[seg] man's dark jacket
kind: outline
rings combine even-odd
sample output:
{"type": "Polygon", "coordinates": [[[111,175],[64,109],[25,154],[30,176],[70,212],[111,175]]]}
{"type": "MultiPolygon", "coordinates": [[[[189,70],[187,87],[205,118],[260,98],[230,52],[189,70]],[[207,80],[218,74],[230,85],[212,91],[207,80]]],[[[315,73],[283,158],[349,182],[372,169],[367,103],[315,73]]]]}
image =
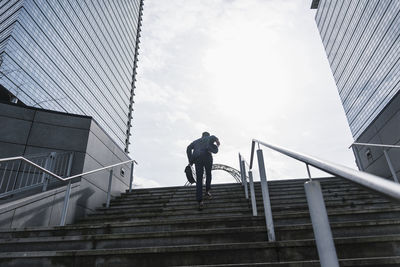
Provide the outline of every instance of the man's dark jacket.
{"type": "Polygon", "coordinates": [[[187,148],[187,156],[190,163],[194,163],[197,158],[206,153],[217,153],[218,151],[218,147],[213,144],[218,141],[218,138],[213,135],[209,136],[208,136],[200,138],[192,142],[187,148]]]}

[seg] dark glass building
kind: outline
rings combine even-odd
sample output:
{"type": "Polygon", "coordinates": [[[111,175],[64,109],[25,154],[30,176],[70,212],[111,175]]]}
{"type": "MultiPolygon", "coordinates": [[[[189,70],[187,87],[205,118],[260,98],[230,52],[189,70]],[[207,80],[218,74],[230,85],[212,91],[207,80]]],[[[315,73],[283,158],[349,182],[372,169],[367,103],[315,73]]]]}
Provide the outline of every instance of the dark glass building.
{"type": "Polygon", "coordinates": [[[0,0],[0,76],[1,98],[29,106],[69,113],[92,116],[122,149],[128,152],[135,84],[135,79],[143,4],[143,0],[101,0],[95,1],[61,0],[56,1],[40,0],[0,0]]]}
{"type": "MultiPolygon", "coordinates": [[[[315,19],[340,96],[352,134],[356,142],[387,144],[400,144],[400,98],[399,94],[400,84],[400,1],[396,0],[356,0],[352,1],[330,0],[313,0],[310,8],[317,9],[315,19]]],[[[360,169],[368,169],[376,174],[384,175],[383,169],[388,169],[382,154],[382,149],[378,148],[357,147],[354,152],[358,158],[358,165],[360,169]]],[[[391,157],[400,159],[400,151],[391,148],[391,157]]],[[[399,164],[395,167],[400,170],[399,164]]]]}

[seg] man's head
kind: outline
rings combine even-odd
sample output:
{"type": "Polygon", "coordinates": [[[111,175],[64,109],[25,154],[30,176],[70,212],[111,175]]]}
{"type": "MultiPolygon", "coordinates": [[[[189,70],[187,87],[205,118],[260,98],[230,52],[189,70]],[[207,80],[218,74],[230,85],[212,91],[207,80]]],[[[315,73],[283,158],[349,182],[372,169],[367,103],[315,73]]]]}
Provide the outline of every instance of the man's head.
{"type": "Polygon", "coordinates": [[[203,132],[202,135],[202,137],[206,137],[210,136],[210,133],[206,132],[203,132]]]}

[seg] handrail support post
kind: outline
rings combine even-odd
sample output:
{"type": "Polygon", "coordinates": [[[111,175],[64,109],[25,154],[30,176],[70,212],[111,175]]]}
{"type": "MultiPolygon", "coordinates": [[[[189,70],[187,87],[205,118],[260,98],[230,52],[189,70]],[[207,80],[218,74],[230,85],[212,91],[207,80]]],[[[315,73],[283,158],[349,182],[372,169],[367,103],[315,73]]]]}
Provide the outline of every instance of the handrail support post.
{"type": "Polygon", "coordinates": [[[398,176],[397,178],[396,172],[393,166],[387,151],[385,148],[383,151],[388,165],[393,178],[396,183],[399,183],[398,176]]]}
{"type": "Polygon", "coordinates": [[[257,216],[257,208],[255,194],[254,184],[253,179],[253,175],[251,170],[248,172],[250,184],[250,190],[251,200],[253,216],[257,216]]]}
{"type": "Polygon", "coordinates": [[[64,199],[63,207],[61,217],[60,226],[64,226],[66,221],[66,217],[67,215],[69,202],[70,198],[71,186],[72,183],[70,179],[68,182],[68,183],[64,199]]]}
{"type": "Polygon", "coordinates": [[[130,178],[129,189],[129,193],[133,192],[132,191],[133,183],[133,179],[134,165],[134,161],[132,161],[131,164],[130,178]]]}
{"type": "Polygon", "coordinates": [[[246,171],[245,161],[243,160],[241,161],[241,165],[243,172],[243,176],[242,180],[243,179],[245,194],[246,199],[249,199],[248,188],[247,178],[246,171]]]}
{"type": "Polygon", "coordinates": [[[239,165],[241,178],[242,182],[242,186],[243,186],[245,191],[245,195],[246,199],[248,199],[247,184],[247,180],[245,170],[245,166],[244,162],[240,153],[239,154],[239,165]]]}
{"type": "Polygon", "coordinates": [[[339,267],[338,260],[329,223],[329,221],[324,201],[319,181],[307,181],[304,185],[313,229],[319,257],[320,262],[321,266],[339,267]]]}
{"type": "Polygon", "coordinates": [[[71,173],[72,166],[74,155],[74,154],[72,151],[69,155],[67,169],[66,173],[66,177],[69,177],[71,173]]]}
{"type": "Polygon", "coordinates": [[[263,200],[264,211],[266,223],[268,238],[269,241],[275,241],[275,235],[273,219],[272,214],[271,204],[270,200],[267,180],[264,162],[263,153],[261,149],[258,149],[257,152],[258,165],[259,169],[261,185],[263,200]]]}
{"type": "Polygon", "coordinates": [[[111,169],[110,172],[109,179],[108,188],[107,195],[106,206],[108,209],[110,205],[111,193],[112,179],[113,173],[113,169],[111,169]]]}
{"type": "MultiPolygon", "coordinates": [[[[47,170],[52,171],[53,161],[54,158],[56,153],[55,152],[51,152],[46,159],[44,168],[47,170]]],[[[42,175],[42,184],[43,182],[42,192],[45,192],[47,189],[48,183],[50,178],[48,174],[44,173],[42,175]]]]}
{"type": "Polygon", "coordinates": [[[239,164],[240,174],[243,187],[244,185],[243,175],[242,162],[241,155],[239,152],[239,164]]]}
{"type": "Polygon", "coordinates": [[[312,177],[310,171],[309,164],[306,163],[306,167],[308,175],[310,182],[312,179],[312,177]]]}

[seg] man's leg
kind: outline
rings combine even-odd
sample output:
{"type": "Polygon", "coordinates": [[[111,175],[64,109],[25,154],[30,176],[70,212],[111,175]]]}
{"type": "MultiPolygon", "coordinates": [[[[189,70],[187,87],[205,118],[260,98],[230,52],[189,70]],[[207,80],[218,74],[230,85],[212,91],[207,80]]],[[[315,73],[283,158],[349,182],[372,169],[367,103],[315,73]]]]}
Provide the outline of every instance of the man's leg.
{"type": "Polygon", "coordinates": [[[212,169],[213,159],[211,154],[209,154],[206,159],[204,166],[205,164],[206,180],[206,192],[209,192],[211,188],[211,184],[212,176],[211,171],[212,169]]]}
{"type": "Polygon", "coordinates": [[[203,163],[200,159],[199,161],[195,162],[196,176],[196,199],[198,202],[202,201],[202,192],[203,180],[203,176],[204,170],[203,172],[204,167],[203,163]]]}

